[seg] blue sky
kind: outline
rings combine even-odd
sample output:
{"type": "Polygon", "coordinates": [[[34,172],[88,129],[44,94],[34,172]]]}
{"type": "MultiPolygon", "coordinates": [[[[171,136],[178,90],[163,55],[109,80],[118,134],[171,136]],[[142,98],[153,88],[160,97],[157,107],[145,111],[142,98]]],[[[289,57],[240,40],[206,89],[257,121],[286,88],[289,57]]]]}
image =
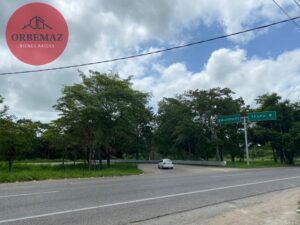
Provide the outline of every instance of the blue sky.
{"type": "MultiPolygon", "coordinates": [[[[201,40],[221,35],[228,34],[261,25],[283,20],[288,18],[277,7],[272,0],[160,0],[91,0],[87,1],[73,0],[49,0],[41,1],[56,7],[64,16],[69,26],[70,38],[66,50],[58,59],[48,65],[36,67],[25,64],[14,57],[7,46],[5,38],[6,25],[12,13],[20,7],[33,1],[27,0],[2,1],[0,11],[0,72],[6,72],[39,69],[91,62],[120,57],[201,40]],[[88,18],[89,22],[88,27],[84,21],[88,18]]],[[[267,93],[276,92],[284,97],[293,89],[290,100],[295,101],[299,99],[300,93],[300,87],[295,86],[300,79],[300,38],[300,28],[289,22],[265,30],[207,43],[150,56],[129,60],[80,68],[86,73],[90,70],[97,70],[101,72],[118,72],[122,78],[133,75],[133,87],[139,90],[152,93],[151,105],[155,106],[164,97],[171,97],[190,89],[206,89],[216,87],[228,87],[236,92],[236,97],[243,97],[247,104],[255,105],[255,97],[267,93]]],[[[0,93],[5,99],[5,104],[10,107],[10,113],[16,115],[19,119],[24,117],[47,122],[58,117],[56,113],[52,107],[60,95],[64,85],[68,85],[81,81],[75,68],[66,70],[0,77],[0,93]]],[[[290,16],[300,16],[300,10],[293,0],[277,0],[290,16]]]]}
{"type": "MultiPolygon", "coordinates": [[[[205,64],[214,50],[222,48],[231,48],[229,49],[239,48],[246,49],[248,57],[271,58],[275,58],[284,52],[293,50],[299,48],[300,40],[300,29],[292,22],[289,22],[274,26],[267,30],[261,30],[266,33],[258,35],[254,40],[244,43],[237,43],[228,39],[223,39],[178,50],[173,51],[166,53],[161,61],[164,65],[168,65],[178,61],[185,62],[188,69],[193,72],[197,72],[202,69],[205,64]]],[[[197,26],[187,34],[192,38],[186,40],[185,43],[193,42],[219,36],[224,34],[224,30],[217,23],[209,27],[202,25],[197,26]]],[[[260,21],[262,22],[251,27],[268,24],[268,22],[260,21]]],[[[294,20],[300,24],[300,20],[294,20]]],[[[300,15],[300,8],[299,13],[300,15]]]]}

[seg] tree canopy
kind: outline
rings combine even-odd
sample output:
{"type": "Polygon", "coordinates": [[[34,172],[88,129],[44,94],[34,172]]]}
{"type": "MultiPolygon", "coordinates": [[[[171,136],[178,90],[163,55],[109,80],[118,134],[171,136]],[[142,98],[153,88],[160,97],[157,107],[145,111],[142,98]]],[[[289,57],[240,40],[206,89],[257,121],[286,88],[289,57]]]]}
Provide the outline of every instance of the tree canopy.
{"type": "Polygon", "coordinates": [[[135,151],[137,159],[139,156],[144,139],[149,131],[149,125],[152,118],[152,110],[147,106],[150,95],[133,89],[129,79],[122,79],[116,74],[101,74],[98,72],[90,71],[89,77],[81,72],[82,83],[70,86],[66,86],[63,91],[63,95],[58,101],[54,108],[60,112],[60,117],[55,123],[62,127],[62,132],[64,135],[68,133],[72,138],[84,140],[80,144],[84,151],[89,165],[96,154],[96,149],[100,157],[105,156],[109,162],[112,153],[118,154],[121,158],[124,153],[135,151]]]}
{"type": "Polygon", "coordinates": [[[87,74],[80,72],[81,82],[64,87],[61,96],[53,107],[60,113],[57,119],[45,124],[24,118],[18,119],[9,113],[8,107],[4,105],[4,98],[0,96],[0,159],[7,161],[10,170],[14,160],[28,158],[60,158],[64,163],[67,158],[75,163],[78,159],[83,160],[89,169],[96,166],[102,169],[102,159],[106,159],[109,167],[111,158],[129,158],[144,159],[166,157],[174,159],[209,160],[244,160],[245,156],[244,151],[245,147],[243,132],[242,123],[223,125],[218,124],[216,120],[219,115],[239,114],[245,117],[249,112],[272,111],[277,111],[277,120],[251,123],[248,127],[250,148],[258,146],[269,149],[275,162],[279,161],[284,164],[294,164],[294,158],[300,155],[300,103],[284,100],[276,93],[266,94],[256,97],[256,108],[245,105],[244,100],[228,88],[214,88],[206,90],[189,90],[174,97],[164,98],[159,102],[157,110],[153,110],[150,106],[150,94],[136,90],[132,87],[131,78],[123,79],[117,74],[108,74],[91,71],[87,74]]]}

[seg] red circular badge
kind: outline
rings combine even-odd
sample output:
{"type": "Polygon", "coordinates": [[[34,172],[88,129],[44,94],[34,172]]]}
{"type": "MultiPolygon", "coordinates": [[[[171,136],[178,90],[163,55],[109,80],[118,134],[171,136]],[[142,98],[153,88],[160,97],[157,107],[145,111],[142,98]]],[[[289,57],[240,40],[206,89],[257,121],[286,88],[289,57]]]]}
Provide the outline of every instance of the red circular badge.
{"type": "Polygon", "coordinates": [[[26,63],[37,66],[47,64],[58,58],[64,50],[68,41],[68,26],[62,14],[56,8],[44,3],[31,3],[26,5],[25,5],[15,11],[8,22],[6,30],[6,37],[7,43],[11,51],[17,58],[26,63]]]}

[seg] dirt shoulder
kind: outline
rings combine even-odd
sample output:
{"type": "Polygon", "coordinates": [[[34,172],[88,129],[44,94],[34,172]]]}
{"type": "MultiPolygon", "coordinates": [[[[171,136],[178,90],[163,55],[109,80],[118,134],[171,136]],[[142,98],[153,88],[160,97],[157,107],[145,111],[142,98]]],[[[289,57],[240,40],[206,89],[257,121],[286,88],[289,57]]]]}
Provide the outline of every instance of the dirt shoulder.
{"type": "MultiPolygon", "coordinates": [[[[239,225],[237,224],[250,225],[254,224],[257,225],[300,225],[300,215],[296,211],[298,207],[298,202],[300,199],[300,189],[298,188],[273,193],[265,195],[259,197],[249,198],[250,204],[249,206],[244,206],[236,208],[230,211],[214,217],[207,221],[207,225],[223,224],[226,225],[239,225]]],[[[236,206],[239,206],[238,202],[236,206]]]]}
{"type": "Polygon", "coordinates": [[[300,214],[296,212],[300,198],[300,188],[293,188],[295,189],[290,189],[257,196],[220,204],[215,206],[212,206],[177,214],[163,217],[138,223],[137,224],[149,225],[160,224],[169,225],[173,224],[190,225],[245,225],[300,225],[300,214]]]}

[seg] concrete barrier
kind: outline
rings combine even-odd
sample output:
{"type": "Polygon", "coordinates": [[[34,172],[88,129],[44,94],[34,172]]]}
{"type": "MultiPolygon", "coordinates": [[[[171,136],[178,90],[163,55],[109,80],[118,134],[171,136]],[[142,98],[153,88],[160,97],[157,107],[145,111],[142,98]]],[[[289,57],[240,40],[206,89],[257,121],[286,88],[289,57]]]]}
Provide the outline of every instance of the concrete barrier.
{"type": "Polygon", "coordinates": [[[174,160],[173,162],[174,164],[191,165],[208,166],[216,166],[225,167],[226,165],[226,161],[198,161],[182,160],[174,160]]]}
{"type": "MultiPolygon", "coordinates": [[[[191,165],[208,166],[212,166],[225,167],[226,165],[226,161],[206,161],[202,160],[200,161],[182,160],[172,160],[173,163],[179,165],[191,165]]],[[[131,163],[135,163],[152,164],[156,164],[160,161],[158,160],[123,160],[119,159],[121,160],[111,160],[111,162],[116,162],[131,163]]],[[[103,160],[103,162],[106,162],[106,160],[103,160]]]]}

